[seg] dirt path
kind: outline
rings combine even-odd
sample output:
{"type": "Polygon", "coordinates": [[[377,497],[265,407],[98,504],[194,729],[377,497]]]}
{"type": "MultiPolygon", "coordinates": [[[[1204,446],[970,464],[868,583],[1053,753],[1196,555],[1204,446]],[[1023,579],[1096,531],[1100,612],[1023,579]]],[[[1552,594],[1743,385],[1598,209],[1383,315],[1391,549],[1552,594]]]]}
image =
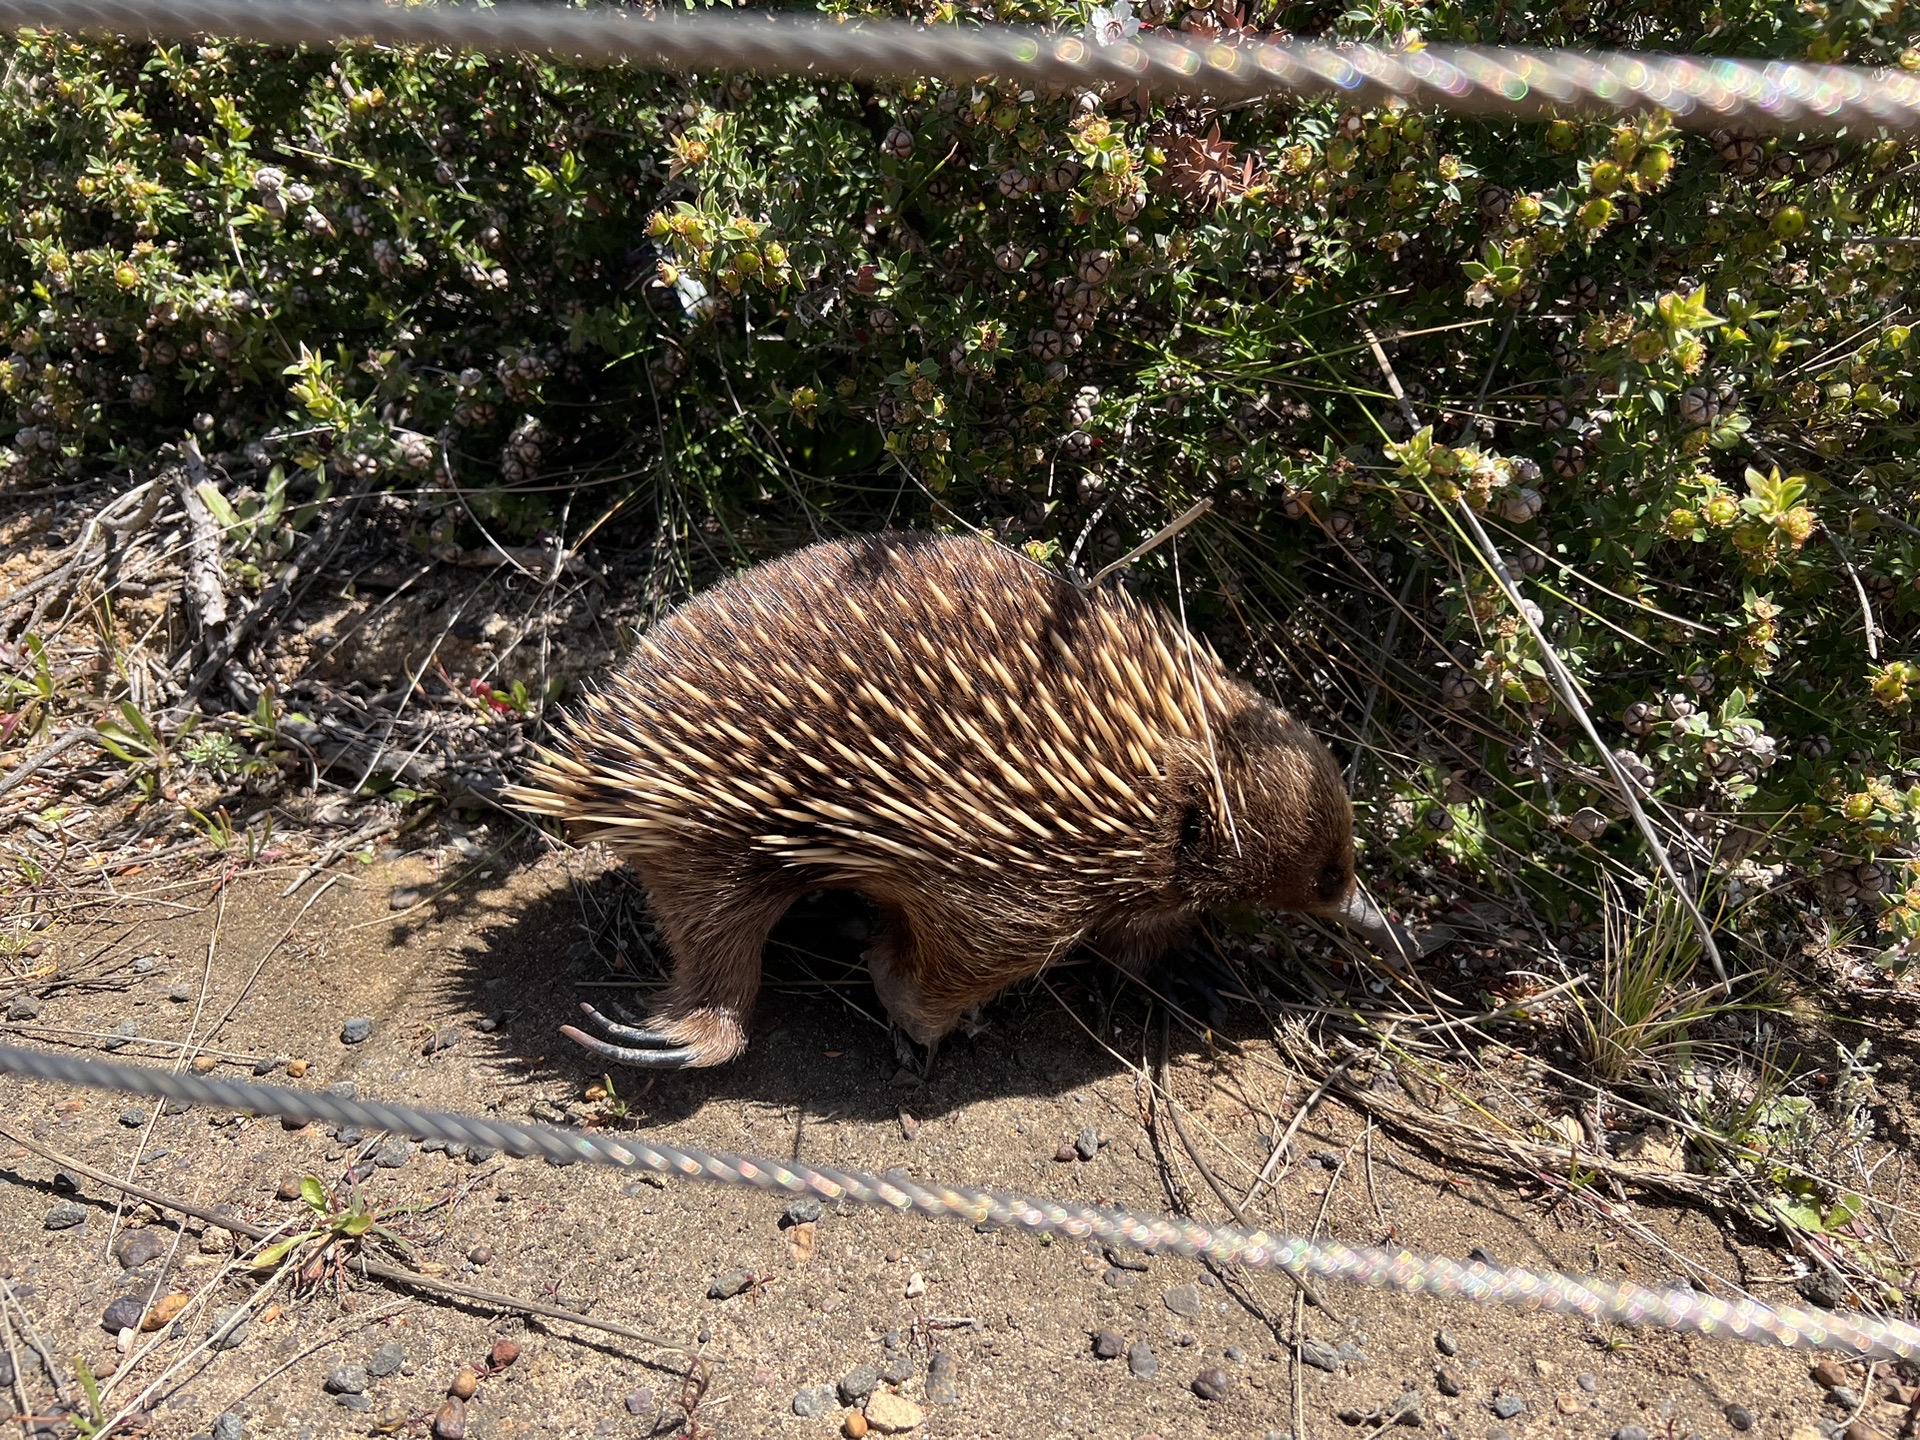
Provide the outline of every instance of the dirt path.
{"type": "MultiPolygon", "coordinates": [[[[1732,1436],[1728,1406],[1745,1406],[1755,1435],[1807,1438],[1849,1419],[1798,1356],[1657,1334],[1601,1334],[1572,1322],[1328,1287],[1336,1318],[1306,1309],[1301,1334],[1331,1371],[1293,1360],[1294,1291],[1281,1276],[1256,1276],[1233,1296],[1198,1264],[1160,1257],[1119,1266],[1071,1244],[850,1209],[794,1230],[776,1198],[494,1157],[479,1164],[409,1147],[389,1150],[362,1187],[373,1208],[433,1207],[394,1219],[418,1265],[462,1283],[554,1303],[699,1348],[712,1370],[691,1420],[682,1404],[684,1358],[561,1322],[528,1321],[355,1279],[279,1296],[234,1349],[202,1355],[151,1418],[152,1437],[199,1436],[230,1412],[223,1435],[323,1437],[422,1432],[460,1369],[512,1336],[520,1359],[482,1382],[466,1413],[468,1436],[830,1435],[847,1411],[836,1399],[797,1416],[795,1396],[871,1366],[923,1408],[927,1437],[1370,1436],[1410,1391],[1426,1430],[1460,1436],[1732,1436]],[[324,1389],[334,1367],[367,1363],[389,1341],[405,1355],[396,1373],[365,1379],[365,1400],[324,1389]],[[745,1294],[707,1299],[714,1278],[735,1269],[760,1277],[745,1294]],[[1200,1399],[1192,1382],[1213,1367],[1231,1377],[1224,1400],[1200,1399]],[[928,1368],[936,1353],[953,1398],[929,1397],[928,1368]],[[1099,1359],[1099,1331],[1134,1351],[1099,1359]]],[[[384,861],[286,899],[287,871],[240,877],[215,901],[205,888],[42,930],[42,964],[69,967],[106,944],[143,963],[102,988],[54,995],[7,1037],[34,1042],[135,1024],[143,1040],[198,1037],[231,1056],[306,1059],[304,1086],[351,1080],[363,1095],[433,1107],[585,1121],[595,1072],[556,1032],[590,971],[574,877],[558,858],[497,864],[438,899],[395,910],[484,853],[472,840],[384,861]],[[371,1038],[344,1046],[343,1021],[371,1017],[371,1038]],[[432,1031],[456,1043],[423,1055],[432,1031]]],[[[1142,1056],[1142,1007],[1121,1004],[1109,1051],[1091,1037],[1099,1007],[1072,975],[997,1004],[987,1034],[951,1046],[927,1087],[900,1090],[886,1032],[854,1012],[858,988],[769,990],[746,1059],[721,1071],[615,1081],[647,1133],[688,1143],[1165,1209],[1164,1167],[1143,1127],[1131,1061],[1142,1056]],[[1063,1142],[1090,1128],[1106,1141],[1092,1161],[1054,1159],[1063,1142]]],[[[1658,1247],[1636,1239],[1595,1205],[1461,1171],[1330,1104],[1303,1125],[1263,1217],[1343,1237],[1664,1281],[1684,1255],[1771,1298],[1792,1299],[1777,1255],[1738,1252],[1704,1216],[1632,1206],[1658,1247]]],[[[1,1142],[0,1267],[24,1316],[63,1364],[78,1353],[104,1375],[120,1358],[102,1312],[127,1294],[210,1291],[140,1375],[186,1353],[249,1290],[194,1221],[174,1252],[123,1270],[113,1253],[133,1228],[174,1243],[174,1218],[117,1209],[109,1188],[83,1178],[69,1197],[41,1157],[1,1142]],[[47,1230],[49,1209],[74,1201],[85,1222],[47,1230]]],[[[4,1123],[56,1150],[164,1193],[273,1226],[300,1208],[275,1193],[288,1175],[338,1182],[359,1149],[322,1132],[199,1112],[173,1113],[0,1081],[4,1123]]],[[[1173,1083],[1193,1126],[1231,1155],[1253,1156],[1305,1092],[1266,1041],[1225,1057],[1175,1045],[1173,1083]]],[[[1874,1380],[1858,1423],[1893,1432],[1901,1417],[1874,1380]]],[[[49,1387],[22,1361],[30,1402],[45,1407],[49,1387]]],[[[136,1040],[120,1058],[159,1059],[161,1049],[136,1040]]],[[[1183,1185],[1204,1192],[1185,1157],[1174,1158],[1183,1185]]]]}

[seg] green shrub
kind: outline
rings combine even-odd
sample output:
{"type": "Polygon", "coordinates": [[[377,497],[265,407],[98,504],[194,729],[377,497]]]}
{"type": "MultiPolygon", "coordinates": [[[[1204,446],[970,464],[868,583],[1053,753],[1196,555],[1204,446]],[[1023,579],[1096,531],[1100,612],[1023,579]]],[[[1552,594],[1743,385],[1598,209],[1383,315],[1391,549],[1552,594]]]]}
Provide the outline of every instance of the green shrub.
{"type": "MultiPolygon", "coordinates": [[[[1914,765],[1917,349],[1903,304],[1914,263],[1912,145],[1882,136],[1681,135],[1659,118],[1522,124],[1272,103],[1215,114],[1176,97],[660,76],[426,53],[83,43],[28,34],[9,43],[0,111],[0,320],[9,489],[144,469],[189,427],[293,511],[369,480],[412,497],[422,547],[489,531],[523,540],[634,493],[693,568],[754,557],[832,527],[966,522],[1092,571],[1202,497],[1215,513],[1136,567],[1137,583],[1173,595],[1226,652],[1360,752],[1371,839],[1413,876],[1502,876],[1564,915],[1591,866],[1645,867],[1602,770],[1552,698],[1535,644],[1444,504],[1463,493],[1483,516],[1600,721],[1680,835],[1820,877],[1819,897],[1876,912],[1889,964],[1920,936],[1914,765]],[[1361,317],[1380,335],[1421,425],[1408,426],[1372,359],[1361,317]]],[[[1308,37],[1571,42],[1904,64],[1892,5],[1721,7],[1697,24],[1683,6],[1423,7],[1283,7],[1271,24],[1308,37]]],[[[1236,28],[1240,15],[1150,0],[1139,18],[1204,34],[1236,28]]],[[[998,18],[1082,27],[1090,14],[1052,0],[1007,0],[998,18]]]]}

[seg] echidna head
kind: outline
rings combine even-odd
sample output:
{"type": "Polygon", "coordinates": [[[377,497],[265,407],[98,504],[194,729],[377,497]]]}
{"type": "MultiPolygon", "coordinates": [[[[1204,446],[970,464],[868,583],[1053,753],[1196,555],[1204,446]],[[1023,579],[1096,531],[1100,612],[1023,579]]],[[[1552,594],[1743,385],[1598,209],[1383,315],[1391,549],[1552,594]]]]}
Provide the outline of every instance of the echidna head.
{"type": "Polygon", "coordinates": [[[1367,899],[1356,881],[1352,807],[1335,757],[1307,728],[1275,708],[1256,700],[1212,729],[1210,742],[1182,746],[1172,768],[1178,831],[1173,845],[1176,882],[1193,902],[1205,907],[1251,904],[1316,916],[1360,930],[1391,961],[1414,953],[1407,938],[1367,899]]]}

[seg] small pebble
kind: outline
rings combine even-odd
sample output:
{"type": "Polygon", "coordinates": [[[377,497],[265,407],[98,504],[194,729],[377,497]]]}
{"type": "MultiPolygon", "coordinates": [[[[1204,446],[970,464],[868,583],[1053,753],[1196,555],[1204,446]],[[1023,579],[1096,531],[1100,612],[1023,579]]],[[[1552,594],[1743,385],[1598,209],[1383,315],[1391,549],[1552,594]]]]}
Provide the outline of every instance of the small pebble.
{"type": "Polygon", "coordinates": [[[350,1080],[344,1080],[331,1083],[325,1087],[323,1093],[338,1098],[349,1100],[358,1099],[357,1083],[350,1080]]]}
{"type": "Polygon", "coordinates": [[[1726,1405],[1723,1414],[1729,1425],[1736,1431],[1745,1432],[1751,1430],[1755,1422],[1752,1413],[1745,1407],[1737,1403],[1726,1405]]]}
{"type": "Polygon", "coordinates": [[[129,1270],[137,1269],[156,1259],[170,1248],[171,1240],[157,1228],[143,1228],[125,1232],[114,1247],[115,1257],[123,1268],[129,1270]]]}
{"type": "Polygon", "coordinates": [[[1129,1370],[1135,1377],[1150,1380],[1158,1373],[1159,1362],[1145,1339],[1134,1342],[1127,1352],[1129,1370]]]}
{"type": "Polygon", "coordinates": [[[1309,1339],[1301,1341],[1299,1347],[1300,1357],[1304,1363],[1330,1373],[1338,1372],[1341,1362],[1337,1351],[1321,1342],[1309,1339]]]}
{"type": "Polygon", "coordinates": [[[418,888],[409,886],[396,887],[390,894],[389,904],[393,911],[404,911],[418,904],[422,894],[418,888]]]}
{"type": "Polygon", "coordinates": [[[57,1202],[46,1211],[43,1222],[45,1229],[56,1231],[74,1228],[84,1224],[87,1217],[87,1209],[77,1202],[69,1200],[57,1202]]]}
{"type": "Polygon", "coordinates": [[[926,1395],[929,1402],[937,1404],[957,1404],[960,1399],[957,1384],[957,1363],[952,1355],[943,1351],[936,1351],[930,1359],[925,1386],[926,1395]]]}
{"type": "Polygon", "coordinates": [[[56,1194],[67,1195],[73,1195],[79,1193],[80,1186],[77,1177],[64,1170],[55,1170],[52,1179],[52,1188],[56,1194]]]}
{"type": "Polygon", "coordinates": [[[368,1370],[366,1366],[351,1362],[338,1364],[331,1368],[326,1376],[325,1389],[336,1394],[359,1394],[365,1391],[368,1381],[368,1370]]]}
{"type": "Polygon", "coordinates": [[[1811,1375],[1815,1382],[1826,1389],[1831,1390],[1844,1384],[1846,1380],[1846,1373],[1842,1366],[1823,1358],[1811,1367],[1811,1375]]]}
{"type": "Polygon", "coordinates": [[[1053,1155],[1054,1161],[1064,1163],[1073,1161],[1079,1158],[1077,1147],[1071,1141],[1063,1141],[1057,1148],[1053,1155]]]}
{"type": "Polygon", "coordinates": [[[1582,1373],[1576,1376],[1575,1383],[1583,1391],[1590,1393],[1596,1393],[1599,1387],[1599,1381],[1597,1376],[1591,1373],[1582,1373]]]}
{"type": "Polygon", "coordinates": [[[879,1374],[874,1366],[862,1365],[850,1370],[838,1380],[836,1388],[842,1404],[856,1405],[872,1394],[879,1382],[879,1374]]]}
{"type": "Polygon", "coordinates": [[[756,1277],[750,1269],[735,1269],[721,1273],[712,1280],[706,1292],[707,1298],[714,1300],[725,1300],[743,1293],[753,1286],[756,1277]]]}
{"type": "Polygon", "coordinates": [[[352,1045],[361,1043],[370,1037],[373,1031],[373,1020],[369,1017],[354,1017],[348,1019],[343,1023],[340,1033],[340,1039],[343,1044],[352,1045]]]}
{"type": "Polygon", "coordinates": [[[118,1118],[119,1123],[125,1127],[136,1130],[146,1123],[148,1116],[146,1111],[138,1106],[126,1108],[119,1113],[118,1118]]]}
{"type": "Polygon", "coordinates": [[[805,1418],[815,1418],[826,1412],[831,1403],[831,1393],[823,1387],[810,1387],[796,1392],[792,1399],[791,1406],[794,1415],[805,1418]]]}
{"type": "Polygon", "coordinates": [[[889,1359],[880,1372],[880,1379],[887,1384],[896,1386],[904,1384],[917,1373],[918,1367],[916,1363],[910,1356],[903,1354],[889,1359]]]}
{"type": "Polygon", "coordinates": [[[195,992],[194,986],[186,982],[180,982],[171,986],[167,993],[167,1000],[176,1003],[183,1003],[193,999],[195,992]]]}
{"type": "Polygon", "coordinates": [[[245,1343],[250,1334],[250,1318],[244,1306],[235,1306],[225,1312],[216,1323],[211,1344],[215,1351],[235,1350],[245,1343]]]}
{"type": "Polygon", "coordinates": [[[281,1178],[276,1188],[276,1198],[283,1200],[295,1200],[301,1198],[301,1183],[298,1177],[289,1175],[281,1178]]]}
{"type": "Polygon", "coordinates": [[[1350,1341],[1341,1341],[1336,1348],[1336,1352],[1343,1363],[1354,1364],[1363,1364],[1367,1359],[1367,1353],[1358,1345],[1350,1341]]]}
{"type": "MultiPolygon", "coordinates": [[[[842,1425],[842,1433],[850,1440],[862,1440],[867,1435],[869,1427],[865,1415],[857,1410],[845,1416],[842,1425]]],[[[906,1073],[904,1069],[901,1073],[906,1073]]]]}
{"type": "Polygon", "coordinates": [[[1425,1425],[1425,1415],[1421,1395],[1416,1391],[1406,1391],[1389,1406],[1393,1423],[1404,1427],[1417,1428],[1425,1425]]]}
{"type": "Polygon", "coordinates": [[[483,1243],[475,1246],[468,1252],[467,1259],[476,1266],[485,1266],[490,1264],[494,1257],[493,1247],[483,1243]]]}
{"type": "Polygon", "coordinates": [[[1457,1372],[1451,1367],[1441,1366],[1436,1373],[1436,1385],[1443,1396],[1456,1397],[1463,1393],[1463,1382],[1457,1372]]]}
{"type": "Polygon", "coordinates": [[[1435,1345],[1440,1354],[1449,1357],[1457,1355],[1459,1348],[1459,1341],[1451,1332],[1443,1329],[1437,1332],[1435,1336],[1435,1345]]]}
{"type": "Polygon", "coordinates": [[[803,1197],[791,1201],[785,1209],[784,1218],[787,1224],[809,1224],[818,1222],[824,1214],[824,1208],[820,1200],[810,1197],[803,1197]]]}
{"type": "MultiPolygon", "coordinates": [[[[624,1407],[630,1415],[639,1416],[651,1414],[656,1407],[656,1398],[654,1393],[649,1387],[642,1387],[630,1393],[623,1400],[624,1407]]],[[[801,1411],[798,1407],[799,1396],[795,1396],[795,1414],[818,1413],[801,1411]]]]}
{"type": "Polygon", "coordinates": [[[1571,1415],[1576,1413],[1583,1407],[1583,1403],[1579,1396],[1569,1393],[1561,1393],[1555,1397],[1555,1408],[1558,1413],[1564,1415],[1571,1415]]]}
{"type": "Polygon", "coordinates": [[[1525,1409],[1525,1402],[1521,1397],[1510,1395],[1501,1395],[1494,1398],[1489,1407],[1496,1417],[1503,1420],[1517,1418],[1525,1409]]]}
{"type": "Polygon", "coordinates": [[[449,1392],[452,1397],[463,1401],[472,1399],[477,1391],[480,1380],[478,1372],[470,1365],[461,1369],[449,1387],[449,1392]]]}
{"type": "Polygon", "coordinates": [[[130,1020],[118,1026],[113,1034],[101,1041],[101,1048],[108,1051],[116,1051],[122,1048],[133,1039],[140,1037],[137,1022],[130,1020]]]}
{"type": "Polygon", "coordinates": [[[521,1355],[521,1347],[516,1341],[503,1338],[495,1342],[489,1353],[489,1364],[494,1371],[504,1370],[514,1364],[521,1355]]]}
{"type": "Polygon", "coordinates": [[[1193,1285],[1184,1285],[1168,1290],[1163,1297],[1163,1302],[1169,1311],[1186,1318],[1198,1318],[1202,1312],[1202,1303],[1197,1287],[1193,1285]]]}
{"type": "Polygon", "coordinates": [[[464,1402],[455,1397],[449,1396],[435,1414],[432,1424],[432,1433],[436,1440],[466,1440],[466,1410],[464,1402]]]}
{"type": "Polygon", "coordinates": [[[1861,1403],[1859,1395],[1850,1386],[1842,1385],[1833,1388],[1829,1395],[1830,1402],[1847,1411],[1859,1410],[1861,1403]]]}
{"type": "Polygon", "coordinates": [[[1856,1417],[1843,1430],[1843,1440],[1888,1440],[1884,1433],[1861,1417],[1856,1417]]]}
{"type": "Polygon", "coordinates": [[[422,1043],[422,1053],[429,1056],[451,1049],[456,1045],[459,1039],[459,1030],[454,1026],[449,1025],[435,1028],[429,1031],[422,1043]]]}
{"type": "Polygon", "coordinates": [[[1628,1424],[1620,1427],[1614,1432],[1614,1440],[1648,1440],[1648,1432],[1643,1426],[1636,1424],[1628,1424]]]}
{"type": "Polygon", "coordinates": [[[303,1078],[310,1067],[310,1062],[305,1059],[290,1059],[286,1065],[287,1074],[291,1078],[303,1078]]]}
{"type": "Polygon", "coordinates": [[[911,1431],[924,1421],[924,1413],[916,1403],[890,1391],[875,1391],[867,1401],[864,1414],[870,1428],[886,1434],[897,1434],[911,1431]]]}
{"type": "Polygon", "coordinates": [[[1129,1288],[1138,1283],[1140,1276],[1135,1272],[1114,1267],[1109,1267],[1102,1272],[1102,1281],[1110,1288],[1116,1289],[1129,1288]]]}
{"type": "Polygon", "coordinates": [[[242,1418],[236,1413],[229,1411],[221,1414],[213,1423],[211,1434],[212,1440],[245,1440],[246,1433],[242,1418]]]}
{"type": "Polygon", "coordinates": [[[384,1378],[399,1372],[406,1360],[405,1350],[397,1341],[387,1340],[376,1348],[366,1365],[366,1373],[373,1378],[384,1378]]]}
{"type": "Polygon", "coordinates": [[[384,1142],[374,1154],[373,1162],[378,1168],[397,1169],[405,1165],[412,1152],[412,1145],[405,1139],[394,1137],[384,1142]]]}
{"type": "Polygon", "coordinates": [[[264,1057],[255,1062],[252,1068],[252,1074],[256,1077],[262,1077],[272,1074],[281,1062],[277,1057],[264,1057]]]}
{"type": "Polygon", "coordinates": [[[1112,1331],[1097,1332],[1093,1339],[1093,1352],[1097,1359],[1108,1360],[1117,1358],[1126,1352],[1126,1342],[1122,1336],[1112,1331]]]}
{"type": "Polygon", "coordinates": [[[1089,1126],[1081,1129],[1074,1142],[1074,1147],[1080,1159],[1090,1161],[1096,1157],[1100,1148],[1100,1136],[1094,1127],[1089,1126]]]}
{"type": "Polygon", "coordinates": [[[6,1018],[11,1021],[21,1022],[36,1020],[41,1016],[41,1003],[32,997],[23,997],[12,1002],[6,1012],[6,1018]]]}
{"type": "Polygon", "coordinates": [[[102,1317],[102,1327],[111,1334],[117,1335],[123,1330],[138,1327],[144,1315],[144,1307],[140,1298],[129,1296],[116,1299],[107,1306],[102,1317]]]}
{"type": "Polygon", "coordinates": [[[336,1396],[336,1403],[343,1408],[353,1412],[365,1412],[372,1408],[373,1401],[369,1396],[359,1393],[343,1393],[336,1396]]]}
{"type": "Polygon", "coordinates": [[[1223,1369],[1216,1367],[1209,1367],[1199,1373],[1191,1383],[1191,1388],[1196,1396],[1206,1401],[1223,1401],[1230,1395],[1234,1378],[1223,1369]]]}

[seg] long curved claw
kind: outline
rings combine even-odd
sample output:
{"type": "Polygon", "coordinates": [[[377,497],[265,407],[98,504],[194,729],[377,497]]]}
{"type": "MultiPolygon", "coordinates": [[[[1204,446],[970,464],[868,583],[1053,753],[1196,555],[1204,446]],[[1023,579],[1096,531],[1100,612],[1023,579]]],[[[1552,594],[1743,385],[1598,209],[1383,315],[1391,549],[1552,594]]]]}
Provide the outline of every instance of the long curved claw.
{"type": "Polygon", "coordinates": [[[682,1044],[675,1036],[614,1021],[585,1002],[580,1002],[579,1009],[595,1026],[614,1038],[637,1046],[653,1048],[674,1048],[682,1044]]]}
{"type": "Polygon", "coordinates": [[[688,1068],[697,1065],[701,1057],[698,1048],[687,1046],[671,1049],[647,1049],[616,1046],[571,1026],[561,1026],[560,1033],[585,1048],[617,1063],[635,1068],[672,1069],[688,1068]]]}

